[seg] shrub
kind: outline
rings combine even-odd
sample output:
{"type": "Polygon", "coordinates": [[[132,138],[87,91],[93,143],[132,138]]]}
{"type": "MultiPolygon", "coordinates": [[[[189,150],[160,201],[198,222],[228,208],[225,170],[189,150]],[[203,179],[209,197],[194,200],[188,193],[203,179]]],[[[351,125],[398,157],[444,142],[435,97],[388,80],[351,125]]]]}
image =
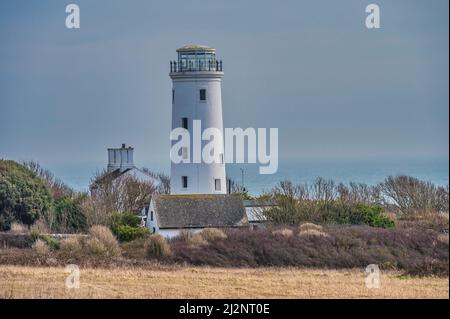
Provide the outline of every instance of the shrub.
{"type": "Polygon", "coordinates": [[[117,240],[112,233],[110,229],[105,226],[95,225],[90,228],[89,233],[91,237],[87,242],[89,247],[94,249],[90,250],[94,253],[105,254],[111,256],[116,256],[120,254],[120,248],[119,244],[117,240]]]}
{"type": "Polygon", "coordinates": [[[60,248],[60,243],[58,240],[51,237],[47,234],[40,233],[37,229],[32,229],[31,232],[31,236],[34,241],[40,240],[46,243],[51,249],[56,250],[60,248]]]}
{"type": "Polygon", "coordinates": [[[30,248],[34,242],[35,241],[30,234],[19,234],[7,232],[0,232],[0,247],[4,248],[8,247],[25,248],[30,248]]]}
{"type": "Polygon", "coordinates": [[[292,230],[287,228],[285,228],[281,229],[272,231],[272,234],[275,235],[280,235],[286,237],[291,237],[293,235],[293,231],[292,230]]]}
{"type": "Polygon", "coordinates": [[[10,160],[0,160],[0,230],[9,230],[12,222],[19,222],[28,225],[30,225],[49,209],[51,205],[51,196],[44,181],[39,178],[36,174],[22,165],[10,160]]]}
{"type": "Polygon", "coordinates": [[[445,212],[449,212],[449,194],[448,187],[437,186],[429,182],[423,181],[411,176],[399,175],[401,176],[389,176],[384,182],[380,184],[383,193],[393,202],[396,207],[403,215],[407,214],[412,210],[418,209],[431,210],[445,212]]]}
{"type": "Polygon", "coordinates": [[[448,213],[441,213],[429,210],[414,210],[416,211],[411,211],[406,215],[398,219],[399,227],[408,228],[416,228],[425,230],[430,229],[440,232],[448,232],[449,228],[449,217],[448,213]]]}
{"type": "Polygon", "coordinates": [[[437,237],[437,241],[444,244],[449,245],[449,234],[439,234],[437,237]]]}
{"type": "Polygon", "coordinates": [[[138,227],[140,223],[140,219],[136,214],[129,212],[115,212],[112,217],[112,228],[119,226],[125,225],[133,227],[138,227]]]}
{"type": "Polygon", "coordinates": [[[119,241],[123,242],[135,240],[135,239],[144,237],[150,234],[148,228],[142,227],[134,227],[127,225],[121,225],[114,228],[114,233],[119,241]]]}
{"type": "Polygon", "coordinates": [[[28,233],[29,231],[27,227],[20,223],[14,222],[13,222],[10,227],[10,232],[17,234],[21,234],[28,233]]]}
{"type": "Polygon", "coordinates": [[[379,206],[372,206],[358,205],[357,208],[363,216],[363,220],[362,224],[365,224],[373,227],[390,228],[396,227],[394,221],[388,217],[382,214],[382,208],[379,206]]]}
{"type": "Polygon", "coordinates": [[[187,242],[190,247],[199,247],[208,245],[208,241],[204,239],[204,237],[199,233],[192,235],[187,242]]]}
{"type": "Polygon", "coordinates": [[[119,240],[123,242],[130,241],[147,236],[150,232],[147,228],[139,226],[140,224],[140,218],[134,213],[125,212],[123,213],[114,213],[112,219],[112,223],[111,228],[114,234],[119,240]]]}
{"type": "Polygon", "coordinates": [[[204,228],[200,233],[200,234],[203,238],[204,239],[209,242],[219,239],[225,239],[228,237],[227,236],[222,230],[215,228],[204,228]]]}
{"type": "Polygon", "coordinates": [[[319,231],[322,231],[323,227],[322,226],[311,223],[304,223],[300,225],[299,230],[302,231],[310,230],[311,229],[319,231]]]}
{"type": "Polygon", "coordinates": [[[40,255],[45,255],[49,253],[50,251],[50,249],[46,242],[40,239],[37,239],[32,246],[32,249],[37,253],[40,255]]]}
{"type": "Polygon", "coordinates": [[[79,238],[75,237],[69,237],[62,240],[61,239],[60,246],[60,250],[65,253],[70,254],[76,254],[81,252],[82,250],[82,245],[80,242],[79,238]]]}
{"type": "Polygon", "coordinates": [[[84,247],[86,248],[87,252],[96,256],[111,256],[111,255],[106,245],[97,238],[88,238],[84,243],[84,247]]]}
{"type": "Polygon", "coordinates": [[[329,237],[328,234],[320,230],[312,228],[308,228],[310,229],[307,229],[300,231],[299,236],[302,237],[314,236],[323,237],[329,237]]]}
{"type": "Polygon", "coordinates": [[[41,220],[34,221],[36,222],[34,224],[30,226],[30,229],[31,233],[38,233],[36,234],[48,233],[50,232],[49,228],[45,221],[41,220]]]}
{"type": "Polygon", "coordinates": [[[54,216],[52,225],[52,229],[68,233],[86,230],[87,226],[87,222],[81,205],[85,198],[83,195],[79,196],[72,196],[66,195],[57,199],[55,202],[53,210],[54,210],[54,216]]]}
{"type": "Polygon", "coordinates": [[[434,231],[424,231],[413,229],[387,229],[364,226],[335,226],[331,225],[326,228],[326,232],[310,229],[304,231],[297,236],[292,236],[283,240],[273,235],[270,229],[247,230],[239,229],[227,231],[227,240],[214,241],[198,249],[190,249],[189,243],[181,241],[175,241],[171,243],[172,255],[166,258],[165,262],[184,263],[195,265],[205,265],[219,267],[266,267],[271,266],[284,267],[288,266],[301,267],[314,267],[338,269],[349,268],[364,268],[370,264],[378,264],[381,269],[396,269],[408,273],[445,275],[448,271],[449,255],[448,244],[438,238],[438,233],[434,231]]]}
{"type": "Polygon", "coordinates": [[[173,238],[174,241],[189,242],[190,239],[192,238],[193,234],[191,231],[183,229],[183,230],[180,231],[177,236],[173,238]]]}
{"type": "Polygon", "coordinates": [[[144,244],[147,258],[154,259],[162,258],[171,254],[171,250],[169,245],[165,238],[160,235],[156,234],[157,235],[152,235],[147,238],[144,244]]]}

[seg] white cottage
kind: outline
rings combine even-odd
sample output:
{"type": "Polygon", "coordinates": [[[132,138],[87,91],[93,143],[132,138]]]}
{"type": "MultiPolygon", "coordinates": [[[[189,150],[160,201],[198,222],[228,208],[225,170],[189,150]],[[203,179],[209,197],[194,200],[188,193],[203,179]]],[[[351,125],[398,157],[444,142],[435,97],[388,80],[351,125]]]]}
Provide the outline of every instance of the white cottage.
{"type": "Polygon", "coordinates": [[[248,227],[249,225],[245,209],[240,197],[234,195],[220,194],[194,194],[190,195],[154,195],[146,213],[146,227],[153,233],[157,233],[167,238],[171,238],[176,236],[183,230],[188,230],[194,233],[206,228],[235,228],[248,227]]]}
{"type": "MultiPolygon", "coordinates": [[[[106,172],[94,181],[91,186],[91,192],[95,193],[97,187],[103,183],[113,183],[122,181],[127,178],[133,178],[139,181],[148,183],[154,186],[159,192],[162,185],[159,179],[141,169],[137,168],[134,164],[133,154],[134,148],[123,143],[120,148],[108,148],[108,163],[106,172]]],[[[146,208],[142,206],[141,214],[143,214],[146,208]]]]}

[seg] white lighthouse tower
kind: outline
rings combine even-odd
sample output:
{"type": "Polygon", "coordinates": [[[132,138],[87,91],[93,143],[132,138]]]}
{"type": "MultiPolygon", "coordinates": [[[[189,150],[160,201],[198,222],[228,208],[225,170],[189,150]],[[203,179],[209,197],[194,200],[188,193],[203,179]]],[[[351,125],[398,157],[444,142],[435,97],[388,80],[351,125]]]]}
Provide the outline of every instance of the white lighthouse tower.
{"type": "MultiPolygon", "coordinates": [[[[173,82],[172,99],[172,129],[183,127],[189,132],[192,146],[194,137],[194,120],[196,125],[201,121],[201,130],[208,128],[218,129],[221,133],[222,137],[219,141],[215,141],[215,145],[222,149],[219,162],[207,163],[193,159],[195,150],[191,147],[188,151],[182,150],[183,156],[186,160],[179,163],[171,162],[171,194],[226,194],[226,180],[223,148],[223,122],[222,113],[221,82],[223,77],[222,66],[222,61],[216,60],[215,49],[200,45],[188,45],[177,49],[178,60],[170,62],[171,69],[170,76],[173,82]]],[[[209,142],[201,141],[201,150],[209,142]]],[[[172,140],[172,145],[177,142],[172,140]]]]}

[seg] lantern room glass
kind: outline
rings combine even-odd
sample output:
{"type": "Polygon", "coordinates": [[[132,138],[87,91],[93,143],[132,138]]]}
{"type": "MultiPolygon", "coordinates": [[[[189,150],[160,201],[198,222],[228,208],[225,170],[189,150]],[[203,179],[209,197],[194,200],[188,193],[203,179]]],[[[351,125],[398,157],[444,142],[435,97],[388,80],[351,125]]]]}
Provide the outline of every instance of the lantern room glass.
{"type": "Polygon", "coordinates": [[[192,52],[186,51],[188,52],[178,52],[178,63],[179,67],[181,67],[183,71],[216,71],[217,66],[215,53],[210,51],[190,51],[192,52]]]}

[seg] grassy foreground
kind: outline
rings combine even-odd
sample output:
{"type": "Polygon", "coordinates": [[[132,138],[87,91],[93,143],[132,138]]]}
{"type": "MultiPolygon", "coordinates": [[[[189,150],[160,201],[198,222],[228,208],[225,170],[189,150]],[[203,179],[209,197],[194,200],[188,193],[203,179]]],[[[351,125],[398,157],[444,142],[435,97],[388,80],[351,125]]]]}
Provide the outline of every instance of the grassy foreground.
{"type": "Polygon", "coordinates": [[[68,275],[62,267],[40,267],[6,266],[1,265],[0,270],[0,298],[449,298],[449,278],[437,278],[433,277],[419,278],[402,277],[398,272],[382,272],[381,277],[381,287],[377,289],[368,289],[365,285],[365,273],[361,270],[328,270],[285,268],[261,268],[257,269],[243,268],[234,269],[199,267],[116,268],[108,269],[81,268],[80,288],[68,290],[65,286],[65,280],[68,275]]]}

